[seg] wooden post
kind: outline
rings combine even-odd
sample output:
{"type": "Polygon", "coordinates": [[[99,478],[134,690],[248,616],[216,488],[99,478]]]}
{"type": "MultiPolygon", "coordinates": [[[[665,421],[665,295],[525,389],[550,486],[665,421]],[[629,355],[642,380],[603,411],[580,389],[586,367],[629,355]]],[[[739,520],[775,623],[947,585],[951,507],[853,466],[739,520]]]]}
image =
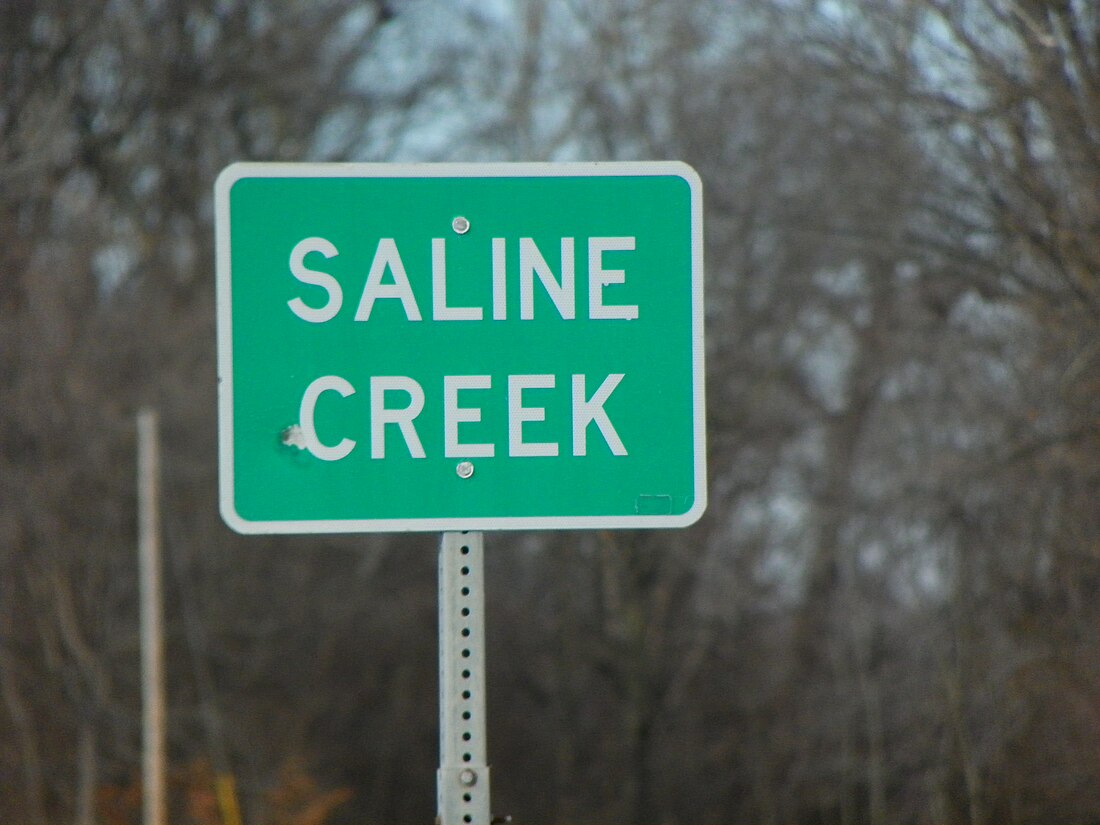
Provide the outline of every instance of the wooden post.
{"type": "Polygon", "coordinates": [[[159,508],[159,486],[160,464],[157,416],[154,410],[142,409],[137,417],[138,449],[137,475],[138,493],[140,624],[143,714],[143,825],[167,825],[166,789],[166,771],[165,702],[159,508]]]}

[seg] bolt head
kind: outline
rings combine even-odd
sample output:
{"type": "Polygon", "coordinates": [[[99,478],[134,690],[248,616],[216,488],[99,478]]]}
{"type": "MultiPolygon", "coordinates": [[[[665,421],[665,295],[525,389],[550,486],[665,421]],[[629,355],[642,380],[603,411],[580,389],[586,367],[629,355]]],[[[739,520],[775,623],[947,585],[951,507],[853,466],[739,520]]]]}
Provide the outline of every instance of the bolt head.
{"type": "Polygon", "coordinates": [[[473,787],[477,782],[478,777],[476,771],[470,768],[464,768],[459,774],[459,780],[462,785],[466,787],[473,787]]]}
{"type": "Polygon", "coordinates": [[[467,233],[470,228],[470,223],[468,219],[461,216],[456,216],[452,222],[452,229],[458,234],[462,235],[467,233]]]}
{"type": "Polygon", "coordinates": [[[456,472],[459,477],[463,479],[469,479],[474,473],[474,466],[472,462],[468,461],[462,461],[457,464],[456,468],[456,472]]]}

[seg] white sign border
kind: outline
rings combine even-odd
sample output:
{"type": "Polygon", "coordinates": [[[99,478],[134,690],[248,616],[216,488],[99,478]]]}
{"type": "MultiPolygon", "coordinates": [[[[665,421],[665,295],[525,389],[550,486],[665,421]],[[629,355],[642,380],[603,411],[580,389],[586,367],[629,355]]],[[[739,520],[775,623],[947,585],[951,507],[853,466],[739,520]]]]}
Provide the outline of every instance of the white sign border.
{"type": "Polygon", "coordinates": [[[215,183],[216,316],[217,334],[219,501],[222,518],[236,532],[247,535],[528,530],[676,528],[689,526],[699,519],[707,507],[705,369],[703,276],[702,183],[693,167],[680,161],[521,163],[276,163],[238,162],[223,169],[215,183]],[[240,517],[235,508],[234,491],[232,302],[229,195],[233,185],[243,178],[393,178],[596,177],[600,176],[676,176],[689,184],[691,204],[691,245],[694,489],[694,504],[686,513],[673,515],[556,516],[457,518],[339,519],[253,521],[240,517]]]}

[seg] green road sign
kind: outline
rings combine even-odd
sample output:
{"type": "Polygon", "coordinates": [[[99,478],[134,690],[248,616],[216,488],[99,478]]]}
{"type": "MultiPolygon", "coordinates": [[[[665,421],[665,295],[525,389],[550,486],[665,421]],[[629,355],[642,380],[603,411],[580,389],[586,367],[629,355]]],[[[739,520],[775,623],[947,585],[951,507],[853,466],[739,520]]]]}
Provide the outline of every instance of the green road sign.
{"type": "Polygon", "coordinates": [[[227,524],[244,533],[306,533],[449,530],[672,527],[693,523],[705,509],[701,184],[693,169],[681,163],[375,165],[371,164],[234,164],[216,183],[217,295],[221,509],[227,524]]]}

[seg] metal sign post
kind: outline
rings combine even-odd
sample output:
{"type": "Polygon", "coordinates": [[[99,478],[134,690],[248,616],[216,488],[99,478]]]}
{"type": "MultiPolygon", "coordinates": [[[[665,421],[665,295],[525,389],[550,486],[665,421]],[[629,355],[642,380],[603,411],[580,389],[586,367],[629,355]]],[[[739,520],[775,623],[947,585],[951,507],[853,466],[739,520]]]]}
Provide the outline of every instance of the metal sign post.
{"type": "Polygon", "coordinates": [[[489,769],[487,764],[484,635],[484,615],[483,536],[481,532],[446,532],[442,534],[439,557],[440,766],[437,775],[437,809],[439,825],[489,825],[489,769]]]}

